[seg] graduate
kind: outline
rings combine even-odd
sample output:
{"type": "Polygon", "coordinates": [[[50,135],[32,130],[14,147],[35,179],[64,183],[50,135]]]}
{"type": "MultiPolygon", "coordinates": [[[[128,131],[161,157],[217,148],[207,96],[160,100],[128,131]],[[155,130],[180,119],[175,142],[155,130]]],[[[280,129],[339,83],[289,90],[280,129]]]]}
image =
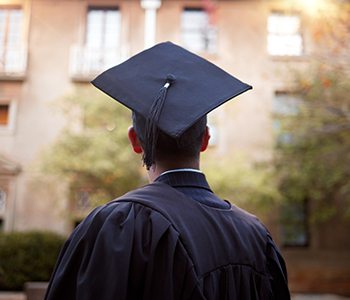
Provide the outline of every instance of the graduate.
{"type": "Polygon", "coordinates": [[[150,183],[92,211],[74,231],[63,246],[46,293],[45,300],[90,300],[161,299],[165,300],[186,299],[263,299],[290,300],[285,263],[269,232],[257,218],[232,204],[217,197],[210,188],[205,176],[200,170],[199,154],[207,149],[210,133],[206,123],[206,115],[214,109],[251,88],[251,86],[242,82],[206,60],[174,44],[168,42],[157,45],[134,56],[125,62],[102,73],[91,83],[116,100],[132,110],[133,126],[129,128],[128,135],[133,150],[142,157],[147,170],[150,183]]]}

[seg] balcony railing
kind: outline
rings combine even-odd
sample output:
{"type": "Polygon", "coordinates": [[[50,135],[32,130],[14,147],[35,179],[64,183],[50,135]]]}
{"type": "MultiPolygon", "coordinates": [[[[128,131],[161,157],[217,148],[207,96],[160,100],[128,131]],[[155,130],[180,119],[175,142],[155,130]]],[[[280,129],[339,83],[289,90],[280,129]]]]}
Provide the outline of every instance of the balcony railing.
{"type": "Polygon", "coordinates": [[[27,67],[27,45],[8,45],[0,47],[0,77],[21,77],[25,76],[27,67]]]}
{"type": "Polygon", "coordinates": [[[128,56],[128,51],[123,51],[120,49],[103,48],[105,49],[82,46],[73,45],[71,49],[70,58],[70,74],[71,78],[78,80],[89,80],[103,71],[124,61],[128,56]]]}

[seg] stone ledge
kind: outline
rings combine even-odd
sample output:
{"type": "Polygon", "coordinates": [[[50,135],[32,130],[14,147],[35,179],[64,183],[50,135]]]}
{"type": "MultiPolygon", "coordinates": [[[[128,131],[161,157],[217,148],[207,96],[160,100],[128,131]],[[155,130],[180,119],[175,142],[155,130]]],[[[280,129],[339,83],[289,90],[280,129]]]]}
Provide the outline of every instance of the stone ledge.
{"type": "Polygon", "coordinates": [[[26,296],[25,293],[21,292],[9,292],[1,291],[0,294],[0,300],[26,300],[26,296]]]}
{"type": "Polygon", "coordinates": [[[26,300],[43,300],[48,286],[48,282],[28,282],[26,283],[25,284],[25,288],[26,300]]]}

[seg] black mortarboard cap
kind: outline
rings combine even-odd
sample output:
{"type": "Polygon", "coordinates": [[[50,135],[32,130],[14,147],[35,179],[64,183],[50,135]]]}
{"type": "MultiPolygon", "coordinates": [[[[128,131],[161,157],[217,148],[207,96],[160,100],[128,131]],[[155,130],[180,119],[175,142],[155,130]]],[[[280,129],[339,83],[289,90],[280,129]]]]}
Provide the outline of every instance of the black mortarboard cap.
{"type": "MultiPolygon", "coordinates": [[[[133,117],[139,124],[136,133],[145,143],[145,151],[150,157],[143,157],[148,168],[155,163],[155,149],[158,133],[158,129],[178,140],[183,134],[187,134],[190,127],[194,127],[192,136],[201,134],[205,127],[191,125],[201,122],[209,112],[236,96],[252,88],[251,86],[242,82],[208,61],[170,42],[159,44],[136,55],[124,62],[104,72],[92,81],[92,84],[134,112],[133,117]]],[[[179,146],[185,146],[183,142],[179,146]]]]}

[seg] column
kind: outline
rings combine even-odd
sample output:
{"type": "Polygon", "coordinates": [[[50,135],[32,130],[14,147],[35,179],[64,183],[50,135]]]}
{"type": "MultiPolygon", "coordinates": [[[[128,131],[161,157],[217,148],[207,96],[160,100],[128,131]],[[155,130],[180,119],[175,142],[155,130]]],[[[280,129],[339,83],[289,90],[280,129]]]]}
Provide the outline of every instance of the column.
{"type": "Polygon", "coordinates": [[[141,5],[145,10],[145,23],[144,44],[144,48],[146,49],[153,46],[155,44],[156,30],[156,11],[161,5],[161,0],[141,0],[141,5]]]}

